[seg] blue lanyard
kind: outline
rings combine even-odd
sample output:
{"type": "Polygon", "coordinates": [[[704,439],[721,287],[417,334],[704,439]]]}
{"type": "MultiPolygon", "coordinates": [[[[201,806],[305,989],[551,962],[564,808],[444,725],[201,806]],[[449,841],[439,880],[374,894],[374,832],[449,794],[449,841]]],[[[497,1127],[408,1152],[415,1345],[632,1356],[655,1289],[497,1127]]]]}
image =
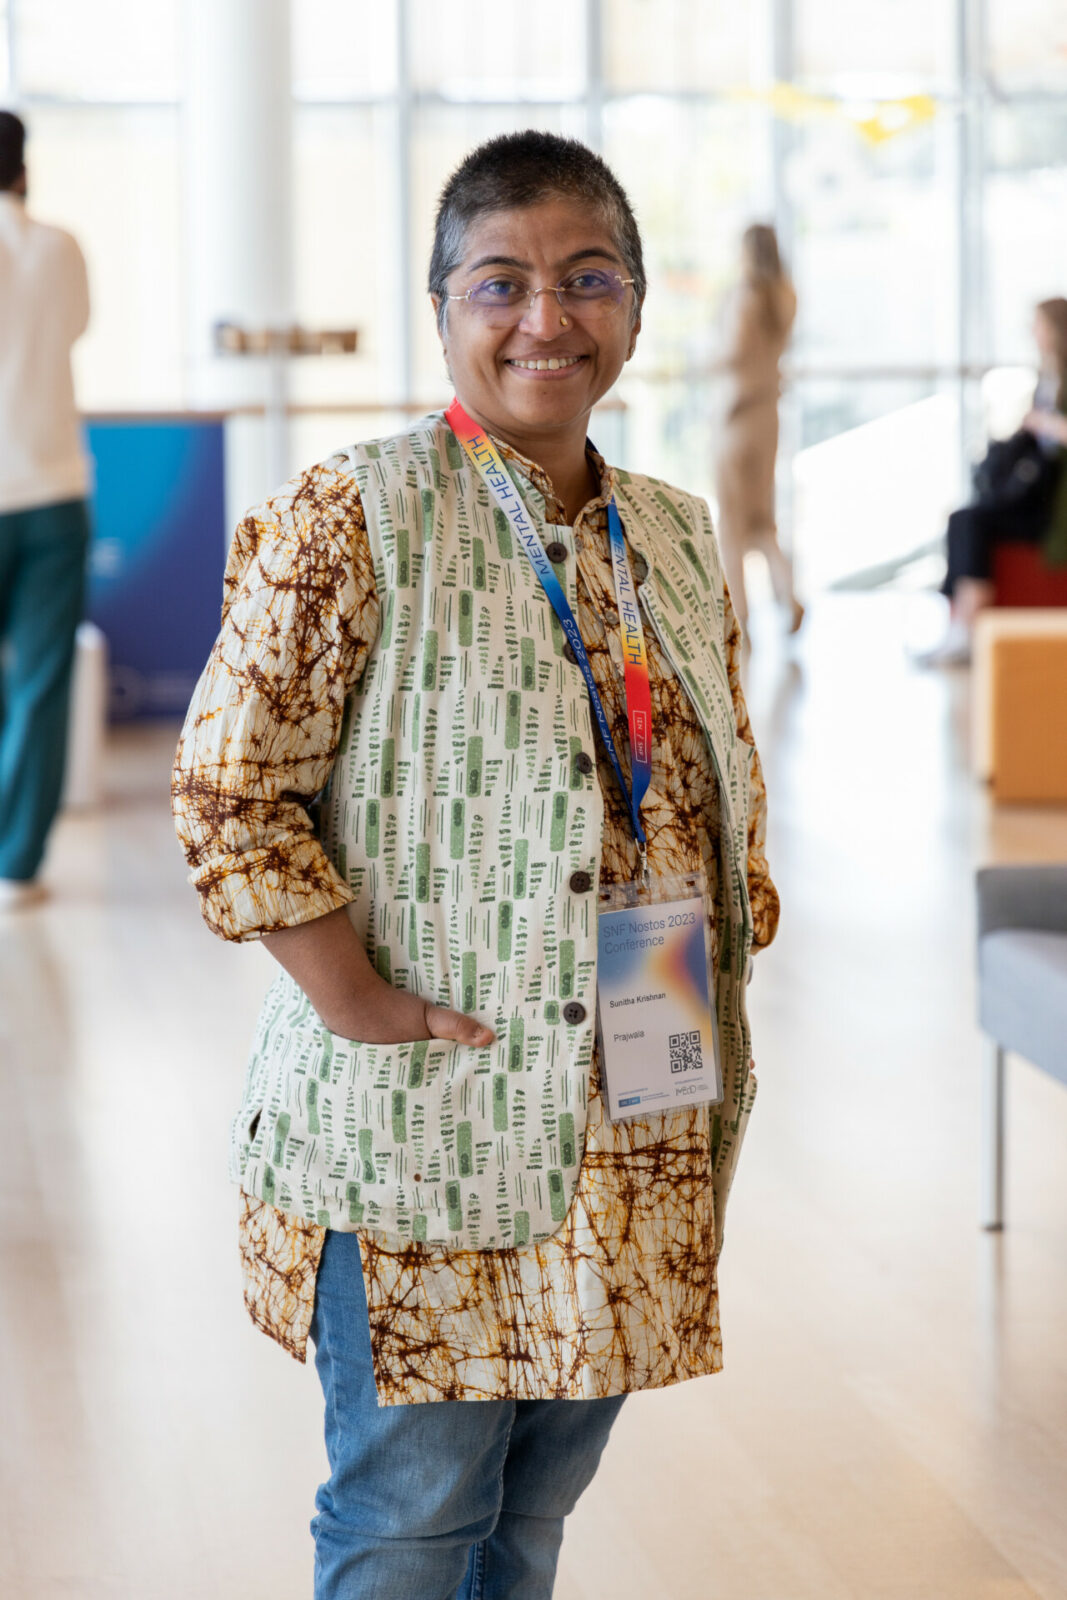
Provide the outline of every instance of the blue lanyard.
{"type": "Polygon", "coordinates": [[[634,787],[631,793],[622,769],[608,719],[574,613],[545,550],[537,530],[513,484],[497,448],[483,430],[465,412],[457,399],[445,413],[450,426],[512,527],[535,572],[569,642],[585,682],[598,731],[611,762],[627,806],[636,840],[643,853],[647,842],[639,813],[651,776],[651,719],[649,702],[635,705],[631,692],[631,673],[644,671],[646,685],[648,676],[643,637],[619,513],[613,496],[608,508],[609,532],[623,634],[634,787]],[[634,710],[639,716],[635,730],[634,710]],[[629,601],[624,614],[624,596],[629,601]]]}

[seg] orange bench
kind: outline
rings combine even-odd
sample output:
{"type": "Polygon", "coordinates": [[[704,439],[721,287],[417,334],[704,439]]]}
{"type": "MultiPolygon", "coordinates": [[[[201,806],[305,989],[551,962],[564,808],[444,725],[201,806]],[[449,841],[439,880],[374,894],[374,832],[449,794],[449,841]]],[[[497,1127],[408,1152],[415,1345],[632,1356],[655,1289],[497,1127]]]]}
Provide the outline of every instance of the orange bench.
{"type": "Polygon", "coordinates": [[[998,802],[1067,802],[1067,637],[1002,638],[993,645],[992,741],[993,795],[998,802]]]}
{"type": "Polygon", "coordinates": [[[1003,803],[1067,802],[1067,607],[992,608],[982,611],[977,618],[974,639],[971,734],[974,772],[981,779],[992,782],[994,799],[1003,803]]]}

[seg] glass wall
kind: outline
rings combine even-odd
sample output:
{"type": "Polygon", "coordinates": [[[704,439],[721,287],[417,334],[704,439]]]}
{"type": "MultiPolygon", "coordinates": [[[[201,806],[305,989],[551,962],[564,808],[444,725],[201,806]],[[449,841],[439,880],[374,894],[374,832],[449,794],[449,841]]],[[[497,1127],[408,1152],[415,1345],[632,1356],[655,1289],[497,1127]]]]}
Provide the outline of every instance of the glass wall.
{"type": "MultiPolygon", "coordinates": [[[[1062,91],[1056,98],[1020,98],[992,106],[988,120],[984,231],[990,355],[998,364],[1031,360],[1030,324],[1032,304],[1042,299],[1067,293],[1067,146],[1067,72],[1062,91]]],[[[1062,58],[1067,66],[1067,17],[1065,13],[1062,58]]]]}
{"type": "MultiPolygon", "coordinates": [[[[528,124],[572,134],[600,146],[633,196],[646,238],[651,283],[638,353],[600,430],[630,463],[711,494],[723,301],[737,270],[737,238],[750,220],[776,221],[796,279],[800,307],[783,410],[783,529],[813,585],[898,557],[936,535],[964,480],[964,451],[986,369],[1027,365],[1032,302],[1067,289],[1067,13],[1060,0],[632,0],[544,0],[535,10],[497,5],[489,27],[464,27],[436,0],[292,0],[295,317],[308,326],[359,326],[358,356],[299,360],[292,375],[297,455],[448,395],[424,280],[435,194],[452,166],[479,139],[528,124]],[[862,488],[863,517],[842,517],[835,483],[862,488]]],[[[184,405],[183,12],[193,0],[0,0],[0,100],[23,108],[31,125],[31,188],[37,212],[75,230],[89,259],[95,302],[94,327],[77,354],[81,394],[90,408],[184,405]]]]}
{"type": "Polygon", "coordinates": [[[808,88],[863,97],[905,95],[921,92],[950,93],[956,83],[956,48],[959,17],[955,0],[882,0],[859,8],[848,0],[797,0],[792,24],[795,41],[795,80],[808,88]]]}
{"type": "Polygon", "coordinates": [[[155,0],[150,12],[135,0],[95,0],[90,7],[66,0],[8,0],[0,5],[0,102],[22,110],[30,129],[27,162],[30,199],[36,215],[74,231],[87,258],[93,307],[90,329],[75,349],[76,380],[83,403],[88,409],[164,407],[181,404],[183,384],[183,254],[180,186],[182,61],[180,0],[155,0]]]}
{"type": "Polygon", "coordinates": [[[439,95],[450,102],[527,102],[533,104],[564,100],[578,101],[585,94],[587,69],[583,8],[572,0],[537,0],[536,7],[498,5],[488,8],[480,20],[472,12],[469,26],[463,26],[455,10],[434,0],[408,0],[406,27],[409,83],[414,93],[439,95]]]}
{"type": "Polygon", "coordinates": [[[603,0],[594,19],[601,60],[592,64],[609,93],[624,95],[645,92],[706,95],[710,92],[728,93],[749,82],[753,44],[759,37],[760,6],[741,6],[729,0],[603,0]]]}
{"type": "Polygon", "coordinates": [[[1067,87],[1067,13],[1062,5],[1044,0],[987,0],[987,23],[989,43],[988,66],[995,89],[1002,94],[1031,94],[1043,92],[1062,96],[1067,87]]]}
{"type": "Polygon", "coordinates": [[[43,98],[81,102],[164,102],[178,99],[183,79],[179,0],[154,0],[150,8],[129,0],[94,0],[90,6],[67,0],[8,0],[13,24],[19,93],[28,99],[43,98]]]}

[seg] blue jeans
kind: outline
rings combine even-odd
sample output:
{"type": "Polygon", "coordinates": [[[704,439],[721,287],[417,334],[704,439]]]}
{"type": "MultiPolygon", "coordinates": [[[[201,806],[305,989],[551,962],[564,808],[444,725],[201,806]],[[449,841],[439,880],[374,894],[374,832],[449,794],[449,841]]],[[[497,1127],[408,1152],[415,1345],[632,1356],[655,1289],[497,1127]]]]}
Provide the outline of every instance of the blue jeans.
{"type": "Polygon", "coordinates": [[[312,1334],[325,1401],[326,1441],[331,1477],[318,1491],[312,1529],[316,1542],[314,1600],[534,1600],[548,1600],[552,1593],[564,1519],[591,1480],[624,1397],[584,1400],[434,1402],[378,1408],[372,1368],[367,1310],[357,1235],[330,1230],[319,1271],[312,1334]]]}
{"type": "Polygon", "coordinates": [[[76,631],[82,612],[89,533],[87,506],[81,499],[0,515],[0,879],[27,881],[34,877],[43,859],[46,839],[60,802],[65,760],[69,699],[76,631]]]}

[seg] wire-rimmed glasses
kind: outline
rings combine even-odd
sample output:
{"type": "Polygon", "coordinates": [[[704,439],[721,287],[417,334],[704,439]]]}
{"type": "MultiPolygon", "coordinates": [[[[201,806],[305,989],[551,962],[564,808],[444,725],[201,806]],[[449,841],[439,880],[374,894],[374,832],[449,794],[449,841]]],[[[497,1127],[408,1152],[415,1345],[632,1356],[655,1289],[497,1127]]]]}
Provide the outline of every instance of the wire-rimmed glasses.
{"type": "Polygon", "coordinates": [[[516,325],[533,306],[539,294],[554,293],[561,309],[581,319],[609,315],[621,306],[627,289],[636,280],[600,269],[584,268],[571,274],[557,285],[534,288],[523,280],[499,274],[474,285],[463,294],[446,296],[448,300],[466,301],[485,322],[496,326],[516,325]]]}

